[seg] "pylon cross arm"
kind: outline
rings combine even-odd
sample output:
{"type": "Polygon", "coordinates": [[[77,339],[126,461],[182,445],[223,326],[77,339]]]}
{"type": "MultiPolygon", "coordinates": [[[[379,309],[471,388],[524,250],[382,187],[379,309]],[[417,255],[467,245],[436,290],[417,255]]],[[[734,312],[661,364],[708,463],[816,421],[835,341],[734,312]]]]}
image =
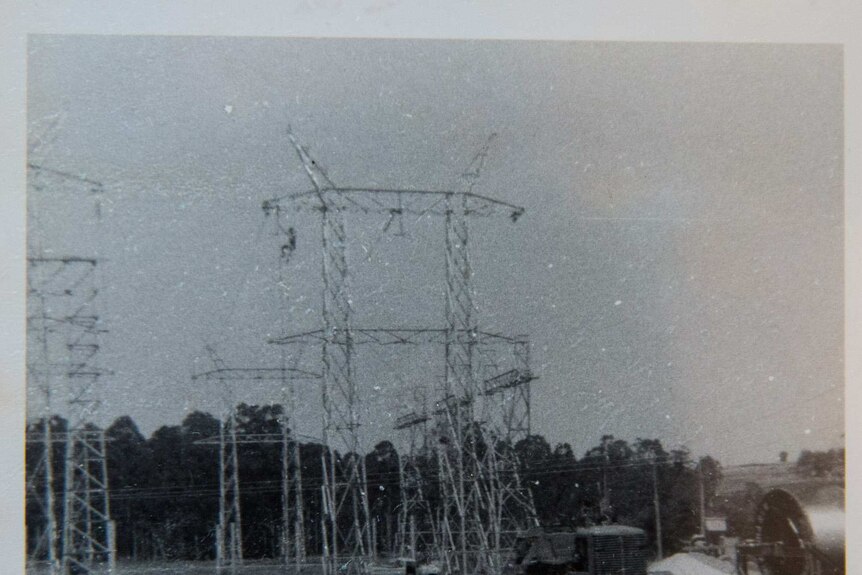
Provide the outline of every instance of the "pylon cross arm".
{"type": "Polygon", "coordinates": [[[336,210],[355,213],[408,215],[420,217],[428,215],[443,216],[449,209],[446,199],[461,196],[464,200],[463,207],[464,215],[484,217],[493,216],[506,216],[516,221],[524,212],[524,208],[519,206],[473,193],[444,190],[377,189],[367,188],[325,188],[320,191],[316,190],[296,193],[270,200],[265,203],[266,207],[278,206],[297,211],[307,211],[336,210]]]}
{"type": "MultiPolygon", "coordinates": [[[[432,328],[414,329],[398,327],[390,328],[368,328],[350,326],[351,345],[442,345],[452,341],[449,337],[449,330],[442,328],[432,328]]],[[[470,329],[472,330],[458,330],[454,335],[454,340],[486,345],[511,345],[521,341],[513,337],[470,329]]],[[[341,343],[337,338],[329,336],[322,329],[308,332],[269,339],[268,343],[282,345],[298,345],[319,344],[323,342],[341,343]]]]}

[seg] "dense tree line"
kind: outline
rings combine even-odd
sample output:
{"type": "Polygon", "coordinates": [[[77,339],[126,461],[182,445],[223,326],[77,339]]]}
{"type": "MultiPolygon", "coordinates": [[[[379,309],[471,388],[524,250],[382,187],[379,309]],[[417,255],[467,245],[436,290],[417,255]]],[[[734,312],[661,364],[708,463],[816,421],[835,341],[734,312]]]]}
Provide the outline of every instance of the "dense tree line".
{"type": "Polygon", "coordinates": [[[845,448],[838,448],[825,451],[817,451],[803,450],[800,454],[795,464],[794,469],[796,473],[803,476],[819,478],[827,478],[843,480],[845,467],[845,448]]]}
{"type": "MultiPolygon", "coordinates": [[[[579,460],[566,442],[552,447],[542,436],[532,435],[514,445],[478,445],[478,450],[514,450],[520,463],[520,479],[532,492],[541,525],[580,525],[614,522],[643,527],[654,541],[656,526],[654,498],[659,497],[663,545],[667,551],[678,549],[699,527],[701,477],[707,501],[714,494],[722,472],[717,461],[707,457],[693,463],[687,450],[666,450],[658,439],[637,439],[632,443],[606,435],[579,460]]],[[[219,493],[218,438],[220,422],[208,413],[191,412],[180,425],[161,427],[146,439],[130,417],[119,417],[107,430],[111,514],[116,523],[117,555],[122,558],[145,559],[205,559],[213,557],[219,493]]],[[[280,554],[282,447],[278,442],[239,443],[243,544],[246,557],[271,557],[280,554]]],[[[363,457],[368,480],[368,501],[378,552],[388,552],[395,546],[400,500],[399,455],[391,441],[382,441],[363,457]]],[[[321,459],[328,454],[325,447],[313,442],[298,442],[308,549],[312,554],[321,548],[319,518],[321,514],[321,459]]],[[[242,404],[236,410],[237,433],[280,435],[282,410],[279,405],[253,406],[242,404]]],[[[417,464],[430,479],[426,494],[432,509],[440,504],[440,492],[435,483],[435,449],[420,454],[417,464]]],[[[28,540],[32,544],[45,516],[35,502],[28,500],[27,514],[28,540]]],[[[54,486],[58,496],[62,488],[62,442],[55,442],[54,486]]],[[[339,474],[346,475],[361,458],[358,454],[335,454],[339,474]]],[[[42,444],[34,442],[28,445],[27,464],[30,471],[42,455],[42,444]]],[[[59,437],[67,423],[56,416],[50,422],[59,437]]],[[[28,426],[28,434],[41,434],[43,422],[37,421],[28,426]]]]}
{"type": "Polygon", "coordinates": [[[602,437],[599,445],[590,449],[579,461],[568,444],[561,443],[552,448],[542,436],[531,436],[516,446],[524,466],[523,477],[532,488],[540,521],[543,525],[585,525],[612,522],[640,527],[647,531],[650,540],[655,541],[656,529],[655,498],[659,500],[659,512],[664,549],[671,551],[681,548],[689,538],[700,529],[700,484],[702,477],[705,502],[713,498],[721,477],[720,463],[708,456],[694,463],[685,449],[666,451],[659,440],[638,438],[632,443],[607,435],[602,437]]]}

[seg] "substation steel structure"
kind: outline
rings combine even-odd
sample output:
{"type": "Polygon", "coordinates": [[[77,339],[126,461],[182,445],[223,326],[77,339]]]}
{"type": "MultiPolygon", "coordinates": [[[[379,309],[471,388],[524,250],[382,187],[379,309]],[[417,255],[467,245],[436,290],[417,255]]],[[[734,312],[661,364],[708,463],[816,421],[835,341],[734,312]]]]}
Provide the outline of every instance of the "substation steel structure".
{"type": "Polygon", "coordinates": [[[428,464],[430,452],[428,424],[431,418],[424,403],[416,409],[397,417],[393,429],[406,435],[407,450],[399,454],[399,472],[400,504],[398,516],[398,527],[396,535],[396,547],[400,555],[416,560],[420,553],[439,552],[440,546],[436,536],[437,529],[428,497],[427,468],[423,469],[422,462],[428,464]]]}
{"type": "MultiPolygon", "coordinates": [[[[340,441],[349,453],[360,454],[358,399],[353,370],[354,347],[360,343],[403,343],[416,336],[430,335],[444,346],[445,370],[433,424],[438,441],[435,447],[443,507],[436,529],[445,560],[463,573],[499,569],[500,548],[499,503],[527,506],[520,515],[535,517],[530,497],[502,497],[498,492],[523,490],[517,477],[517,467],[500,476],[496,463],[478,450],[482,432],[474,414],[474,402],[482,394],[490,400],[504,396],[495,392],[485,393],[476,383],[474,357],[479,334],[475,320],[471,286],[472,272],[468,255],[468,218],[506,216],[514,222],[525,212],[521,207],[472,193],[472,189],[484,163],[490,140],[476,156],[465,174],[466,191],[353,188],[337,187],[289,131],[289,138],[314,188],[310,191],[295,193],[263,202],[264,213],[279,218],[290,212],[307,210],[320,213],[323,268],[323,330],[275,339],[273,343],[288,344],[319,340],[322,350],[323,438],[331,458],[329,465],[323,462],[323,495],[332,544],[324,547],[325,563],[335,570],[341,556],[360,557],[373,555],[364,462],[350,466],[346,477],[338,481],[335,442],[340,441]],[[359,329],[352,327],[345,217],[349,213],[388,215],[385,230],[395,221],[402,229],[404,216],[444,218],[446,328],[440,329],[359,329]],[[350,516],[348,532],[342,533],[340,518],[350,516]]],[[[525,412],[529,414],[529,374],[527,370],[506,388],[522,390],[518,397],[526,402],[525,412]]]]}
{"type": "Polygon", "coordinates": [[[291,431],[288,425],[295,412],[295,382],[299,380],[318,380],[320,375],[292,367],[229,368],[208,348],[216,369],[192,375],[193,380],[217,385],[222,396],[222,407],[218,437],[199,439],[198,444],[218,445],[219,451],[219,507],[217,523],[215,527],[216,552],[215,575],[236,574],[243,564],[240,468],[238,444],[279,444],[281,448],[281,466],[282,529],[280,545],[285,566],[297,570],[306,562],[306,543],[302,479],[298,435],[295,430],[291,431]],[[283,391],[283,412],[279,422],[280,434],[257,434],[239,433],[234,389],[238,385],[260,383],[280,383],[283,391]]]}
{"type": "MultiPolygon", "coordinates": [[[[497,373],[482,380],[481,393],[485,396],[483,421],[489,422],[490,433],[485,442],[494,444],[498,448],[486,450],[486,467],[495,470],[489,495],[493,502],[489,509],[495,514],[491,520],[494,540],[493,548],[499,551],[511,549],[519,532],[527,526],[538,526],[532,490],[522,484],[520,476],[520,463],[515,450],[518,442],[527,438],[531,432],[531,421],[530,382],[535,379],[529,364],[529,344],[523,337],[513,341],[513,354],[516,366],[501,373],[495,369],[490,373],[497,373]]],[[[504,558],[499,553],[493,558],[495,570],[501,568],[504,558]]]]}
{"type": "MultiPolygon", "coordinates": [[[[96,258],[72,256],[46,256],[47,250],[28,241],[27,276],[27,367],[28,385],[37,387],[43,398],[42,430],[28,439],[29,446],[41,445],[39,459],[32,467],[26,481],[28,501],[36,501],[46,520],[29,559],[34,560],[45,553],[51,575],[111,573],[115,566],[115,530],[110,511],[105,432],[90,423],[101,404],[99,382],[109,371],[98,366],[100,336],[106,332],[96,311],[98,262],[96,258]],[[67,416],[67,429],[56,433],[51,426],[52,410],[58,407],[57,394],[67,416]],[[55,477],[54,444],[63,445],[62,478],[55,477]],[[60,496],[56,497],[61,480],[60,496]]],[[[42,193],[70,185],[98,196],[104,189],[100,182],[68,172],[28,163],[28,201],[31,220],[39,220],[35,203],[42,193]]],[[[95,207],[99,218],[99,200],[95,207]]]]}
{"type": "MultiPolygon", "coordinates": [[[[486,546],[473,551],[477,556],[471,567],[499,571],[502,565],[502,553],[511,548],[519,531],[536,524],[535,509],[531,491],[521,484],[519,465],[513,447],[530,433],[530,383],[534,378],[529,368],[529,344],[524,337],[515,338],[479,331],[476,335],[476,344],[486,357],[478,368],[489,376],[482,380],[480,392],[483,396],[481,421],[464,419],[463,425],[473,425],[479,434],[478,438],[486,447],[469,468],[466,473],[479,473],[478,487],[472,496],[479,498],[473,515],[467,518],[467,534],[486,546]],[[498,362],[503,354],[515,364],[504,372],[498,362]]],[[[401,457],[401,505],[399,517],[399,548],[402,554],[413,557],[442,556],[450,569],[458,564],[452,557],[452,551],[459,549],[458,530],[448,508],[436,515],[427,498],[430,484],[441,485],[444,497],[451,497],[455,490],[446,486],[459,481],[454,464],[457,456],[446,445],[452,446],[457,410],[469,410],[473,404],[464,398],[450,396],[435,403],[432,414],[422,405],[396,419],[394,428],[407,435],[408,452],[401,457]],[[436,452],[437,477],[429,476],[428,462],[433,448],[436,452]]],[[[445,344],[445,330],[389,330],[394,337],[391,344],[445,344]]],[[[376,335],[377,342],[386,345],[385,340],[376,335]]],[[[460,521],[460,510],[456,508],[457,517],[460,521]]]]}

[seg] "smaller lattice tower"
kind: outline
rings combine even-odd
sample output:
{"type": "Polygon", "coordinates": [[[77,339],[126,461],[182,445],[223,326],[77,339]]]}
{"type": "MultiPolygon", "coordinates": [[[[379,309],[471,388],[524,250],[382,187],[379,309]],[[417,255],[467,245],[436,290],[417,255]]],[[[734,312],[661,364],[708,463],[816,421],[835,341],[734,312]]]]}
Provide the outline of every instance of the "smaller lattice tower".
{"type": "Polygon", "coordinates": [[[279,443],[282,447],[282,548],[286,564],[299,564],[305,560],[304,520],[302,505],[301,469],[298,443],[288,427],[286,416],[281,417],[279,434],[247,434],[239,432],[234,387],[258,383],[282,385],[300,379],[319,380],[319,375],[289,367],[228,368],[210,346],[205,346],[216,368],[193,376],[193,380],[216,386],[216,390],[221,396],[221,420],[218,437],[204,439],[198,443],[218,445],[219,454],[219,507],[216,528],[216,561],[215,570],[217,575],[238,573],[243,563],[239,444],[279,443]]]}

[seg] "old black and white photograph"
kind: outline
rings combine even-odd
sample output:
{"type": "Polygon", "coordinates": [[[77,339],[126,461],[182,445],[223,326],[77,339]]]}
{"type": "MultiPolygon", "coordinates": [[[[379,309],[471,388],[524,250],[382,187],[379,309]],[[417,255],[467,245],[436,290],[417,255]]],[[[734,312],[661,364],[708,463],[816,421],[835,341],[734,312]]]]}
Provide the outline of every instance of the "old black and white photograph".
{"type": "Polygon", "coordinates": [[[25,550],[28,575],[720,575],[843,575],[845,571],[845,233],[844,52],[840,44],[31,34],[26,46],[26,447],[25,550]]]}

